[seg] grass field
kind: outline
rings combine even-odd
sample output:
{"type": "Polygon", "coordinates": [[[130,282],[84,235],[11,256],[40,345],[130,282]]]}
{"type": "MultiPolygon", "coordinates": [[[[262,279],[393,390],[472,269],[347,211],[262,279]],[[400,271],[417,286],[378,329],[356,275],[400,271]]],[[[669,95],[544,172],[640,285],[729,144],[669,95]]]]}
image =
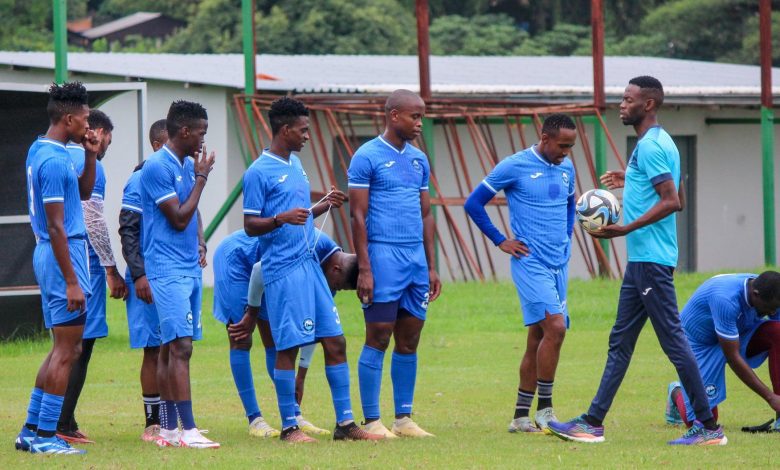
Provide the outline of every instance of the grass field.
{"type": "MultiPolygon", "coordinates": [[[[46,463],[64,467],[91,468],[213,467],[220,468],[531,468],[547,467],[642,468],[665,466],[680,468],[777,468],[779,435],[747,435],[738,431],[741,425],[762,423],[772,416],[767,405],[728,372],[729,400],[720,406],[720,415],[730,441],[725,448],[670,448],[665,441],[678,437],[683,430],[664,426],[663,413],[666,386],[676,375],[660,349],[649,324],[637,347],[632,365],[605,423],[606,443],[595,445],[565,443],[553,437],[516,435],[505,432],[513,411],[517,385],[517,367],[526,342],[515,291],[509,283],[483,284],[446,284],[442,298],[431,305],[420,348],[420,371],[416,390],[415,417],[422,426],[437,435],[436,439],[367,443],[335,443],[327,439],[305,447],[292,447],[275,440],[263,440],[250,437],[229,369],[227,342],[223,328],[211,318],[211,290],[204,296],[204,340],[196,344],[192,364],[193,401],[198,426],[211,430],[209,436],[223,444],[217,451],[158,449],[139,440],[143,422],[138,375],[141,352],[129,350],[123,303],[109,301],[110,336],[97,342],[77,416],[80,426],[98,443],[87,446],[87,456],[47,459],[46,463]]],[[[567,336],[556,380],[554,400],[558,418],[567,419],[585,411],[596,389],[605,360],[608,335],[615,313],[619,281],[573,281],[569,287],[572,327],[567,336]]],[[[11,469],[39,466],[43,458],[14,451],[12,442],[26,415],[26,407],[35,372],[49,348],[49,341],[0,344],[0,468],[11,469]]],[[[361,416],[357,386],[356,362],[362,343],[362,316],[353,293],[343,293],[336,297],[348,340],[354,410],[361,416]]],[[[319,352],[309,374],[303,408],[306,416],[318,425],[332,427],[333,414],[319,352]]],[[[270,423],[279,424],[274,392],[265,371],[262,347],[253,352],[254,377],[261,407],[270,423]]],[[[678,275],[677,284],[681,305],[708,275],[678,275]]],[[[386,424],[391,423],[392,403],[388,353],[382,395],[382,408],[386,424]]],[[[765,366],[758,374],[768,380],[765,366]]]]}

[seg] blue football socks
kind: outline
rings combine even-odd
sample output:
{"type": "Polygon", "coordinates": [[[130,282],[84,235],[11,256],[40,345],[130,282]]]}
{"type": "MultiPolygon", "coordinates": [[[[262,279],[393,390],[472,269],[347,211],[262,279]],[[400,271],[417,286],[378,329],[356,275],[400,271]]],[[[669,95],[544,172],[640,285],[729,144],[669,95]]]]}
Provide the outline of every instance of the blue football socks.
{"type": "Polygon", "coordinates": [[[42,398],[44,393],[42,389],[35,387],[32,391],[27,412],[26,426],[31,429],[37,429],[38,424],[42,398]]]}
{"type": "Polygon", "coordinates": [[[60,417],[64,396],[60,395],[55,395],[44,392],[42,396],[38,421],[38,435],[42,437],[48,437],[53,436],[56,430],[58,421],[60,417]]]}
{"type": "Polygon", "coordinates": [[[296,407],[295,392],[295,370],[286,370],[274,369],[274,380],[276,388],[277,397],[283,429],[297,425],[295,411],[296,407]]]}
{"type": "Polygon", "coordinates": [[[273,347],[269,348],[265,348],[265,357],[266,367],[268,375],[272,382],[275,380],[274,374],[276,359],[276,349],[273,347]]]}
{"type": "Polygon", "coordinates": [[[354,419],[351,407],[349,365],[345,362],[340,364],[325,367],[326,377],[330,387],[337,422],[340,426],[343,422],[353,421],[354,419]]]}
{"type": "Polygon", "coordinates": [[[162,429],[169,430],[174,430],[178,428],[178,416],[175,402],[172,400],[161,400],[160,405],[160,424],[162,429]]]}
{"type": "Polygon", "coordinates": [[[411,415],[417,371],[417,354],[402,354],[393,352],[391,362],[391,377],[393,385],[393,391],[396,416],[403,415],[411,415]]]}
{"type": "Polygon", "coordinates": [[[380,416],[380,410],[379,403],[384,356],[384,352],[366,345],[364,345],[358,364],[358,372],[361,403],[365,419],[378,419],[380,416]]]}
{"type": "Polygon", "coordinates": [[[240,350],[230,349],[230,364],[234,382],[249,422],[250,423],[255,419],[261,415],[256,396],[252,373],[250,358],[250,351],[246,350],[240,350]]]}
{"type": "Polygon", "coordinates": [[[192,407],[192,400],[184,400],[175,402],[175,407],[178,413],[182,423],[182,430],[188,430],[196,428],[192,407]]]}

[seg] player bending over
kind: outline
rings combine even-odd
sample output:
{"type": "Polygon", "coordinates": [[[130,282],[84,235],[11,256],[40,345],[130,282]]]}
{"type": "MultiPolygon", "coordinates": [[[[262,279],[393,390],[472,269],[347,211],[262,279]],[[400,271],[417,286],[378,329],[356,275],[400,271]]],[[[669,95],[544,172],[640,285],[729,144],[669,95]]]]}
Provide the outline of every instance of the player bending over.
{"type": "Polygon", "coordinates": [[[525,325],[528,329],[526,350],[520,365],[520,380],[514,417],[509,426],[509,432],[533,432],[547,431],[548,422],[556,419],[552,405],[552,390],[561,348],[568,325],[567,297],[568,263],[570,258],[575,206],[575,170],[571,160],[566,158],[576,139],[576,127],[571,118],[562,114],[552,114],[544,120],[540,143],[502,160],[474,191],[465,204],[466,211],[484,234],[503,251],[511,256],[512,276],[521,302],[525,325]],[[502,189],[507,196],[514,239],[509,239],[492,224],[484,206],[502,189]],[[539,397],[534,422],[530,421],[529,410],[537,388],[539,397]]]}
{"type": "MultiPolygon", "coordinates": [[[[713,414],[717,418],[717,406],[726,399],[725,367],[727,363],[740,380],[768,403],[775,413],[775,418],[768,429],[780,432],[780,320],[780,272],[767,271],[757,276],[753,274],[729,274],[716,276],[706,281],[697,289],[681,312],[682,326],[697,362],[713,414]],[[771,389],[765,385],[753,371],[768,358],[771,389]]],[[[666,420],[670,425],[683,423],[690,428],[694,424],[695,417],[686,393],[680,382],[672,382],[668,388],[666,420]]]]}

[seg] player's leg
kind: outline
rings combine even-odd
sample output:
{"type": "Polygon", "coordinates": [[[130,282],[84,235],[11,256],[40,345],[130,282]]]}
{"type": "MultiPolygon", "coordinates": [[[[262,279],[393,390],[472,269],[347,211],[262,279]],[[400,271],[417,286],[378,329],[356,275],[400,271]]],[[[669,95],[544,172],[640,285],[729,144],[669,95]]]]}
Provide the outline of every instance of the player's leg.
{"type": "MultiPolygon", "coordinates": [[[[700,344],[696,342],[690,342],[690,346],[695,359],[701,379],[705,386],[705,391],[714,416],[714,407],[726,400],[726,390],[725,371],[727,363],[724,353],[719,344],[700,344]]],[[[693,408],[684,388],[680,382],[672,382],[677,386],[669,385],[671,398],[675,408],[679,413],[680,419],[689,429],[694,425],[696,418],[693,408]]]]}
{"type": "Polygon", "coordinates": [[[547,425],[553,434],[563,439],[589,443],[594,442],[603,442],[603,421],[626,373],[639,335],[647,319],[647,314],[639,297],[641,294],[636,283],[638,271],[636,263],[628,262],[619,297],[616,319],[610,333],[607,359],[598,390],[587,413],[567,422],[552,422],[547,425]]]}
{"type": "Polygon", "coordinates": [[[522,432],[539,433],[540,431],[531,420],[529,416],[530,408],[534,397],[537,384],[537,355],[543,332],[539,325],[529,325],[526,343],[526,349],[520,364],[519,371],[519,385],[513,420],[510,422],[508,430],[513,433],[518,432],[522,432]]]}
{"type": "Polygon", "coordinates": [[[547,424],[551,421],[558,421],[553,411],[552,395],[555,375],[560,356],[560,352],[566,331],[566,326],[563,312],[552,313],[545,311],[545,319],[538,323],[543,332],[537,355],[537,389],[538,399],[535,420],[538,427],[543,430],[547,430],[547,424]]]}
{"type": "Polygon", "coordinates": [[[81,353],[72,366],[67,389],[64,399],[60,417],[58,421],[57,430],[57,436],[66,441],[72,443],[95,443],[80,431],[75,419],[75,410],[86,380],[87,371],[92,354],[95,342],[95,338],[88,339],[82,339],[82,344],[81,353]]]}
{"type": "MultiPolygon", "coordinates": [[[[768,359],[768,367],[770,379],[772,385],[773,393],[780,394],[780,322],[776,321],[768,321],[760,324],[755,332],[751,337],[748,342],[745,354],[747,358],[759,357],[766,354],[768,359]]],[[[780,412],[776,412],[775,422],[772,426],[774,430],[780,431],[780,412]]]]}
{"type": "Polygon", "coordinates": [[[170,345],[166,343],[161,345],[158,359],[157,370],[157,381],[160,394],[160,431],[159,436],[156,442],[160,447],[178,447],[180,444],[180,433],[178,427],[178,415],[175,404],[174,396],[169,379],[170,351],[170,345]]]}
{"type": "Polygon", "coordinates": [[[276,349],[269,321],[267,315],[264,316],[262,309],[258,319],[257,326],[265,352],[265,362],[268,375],[273,383],[274,378],[274,369],[276,361],[276,349]]]}
{"type": "Polygon", "coordinates": [[[140,378],[142,397],[144,403],[145,421],[145,429],[141,439],[146,442],[151,442],[155,441],[160,429],[160,402],[161,400],[159,388],[157,382],[157,368],[160,351],[160,346],[143,347],[143,355],[140,373],[140,378]]]}
{"type": "Polygon", "coordinates": [[[310,367],[311,361],[317,344],[315,343],[300,347],[300,356],[295,383],[296,409],[296,419],[301,430],[307,434],[312,435],[331,435],[330,431],[326,429],[320,428],[309,421],[302,415],[301,409],[306,375],[310,367]]]}

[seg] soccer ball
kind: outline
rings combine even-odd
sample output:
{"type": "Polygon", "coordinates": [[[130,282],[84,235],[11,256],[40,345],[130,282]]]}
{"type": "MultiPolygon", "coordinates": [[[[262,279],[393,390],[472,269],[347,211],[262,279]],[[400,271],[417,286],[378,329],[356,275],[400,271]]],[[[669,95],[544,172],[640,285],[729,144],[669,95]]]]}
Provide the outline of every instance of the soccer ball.
{"type": "Polygon", "coordinates": [[[578,200],[576,207],[577,219],[581,226],[587,231],[594,231],[604,226],[617,223],[620,217],[621,206],[618,200],[611,192],[601,189],[592,189],[582,194],[578,200]]]}

